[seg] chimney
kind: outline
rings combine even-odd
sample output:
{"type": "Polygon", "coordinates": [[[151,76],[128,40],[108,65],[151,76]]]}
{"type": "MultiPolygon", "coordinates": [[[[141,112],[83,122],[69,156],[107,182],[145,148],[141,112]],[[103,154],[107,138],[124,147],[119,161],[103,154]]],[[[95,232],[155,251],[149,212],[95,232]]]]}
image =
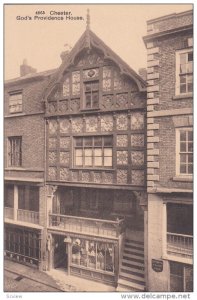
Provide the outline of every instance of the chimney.
{"type": "Polygon", "coordinates": [[[139,74],[145,82],[147,79],[147,72],[146,68],[140,68],[138,71],[139,74]]]}
{"type": "Polygon", "coordinates": [[[33,68],[27,64],[27,60],[25,59],[24,58],[23,63],[20,67],[20,75],[21,77],[26,75],[35,73],[38,71],[34,68],[33,68]]]}

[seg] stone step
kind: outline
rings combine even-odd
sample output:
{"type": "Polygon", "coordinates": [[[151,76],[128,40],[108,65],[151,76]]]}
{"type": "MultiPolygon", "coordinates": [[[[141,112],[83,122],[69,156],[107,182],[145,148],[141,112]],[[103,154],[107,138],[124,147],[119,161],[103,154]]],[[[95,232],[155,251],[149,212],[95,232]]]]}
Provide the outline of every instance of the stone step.
{"type": "Polygon", "coordinates": [[[121,288],[126,287],[128,290],[130,287],[132,292],[134,288],[137,291],[144,291],[144,285],[143,285],[133,282],[120,278],[118,281],[118,286],[119,284],[121,288]]]}
{"type": "Polygon", "coordinates": [[[131,263],[126,262],[122,262],[122,264],[121,268],[127,269],[126,268],[129,270],[134,270],[132,271],[140,273],[144,272],[144,265],[140,266],[136,265],[132,265],[131,263]]]}
{"type": "Polygon", "coordinates": [[[144,248],[142,247],[135,246],[131,244],[125,244],[124,247],[124,249],[129,250],[133,250],[133,252],[136,251],[138,253],[144,254],[144,248]]]}
{"type": "Polygon", "coordinates": [[[123,254],[124,255],[129,256],[127,257],[131,257],[141,260],[139,259],[144,260],[144,253],[140,253],[137,251],[138,252],[134,251],[133,251],[130,249],[124,249],[123,254]]]}
{"type": "Polygon", "coordinates": [[[131,239],[127,239],[126,237],[125,242],[126,243],[133,244],[144,247],[144,241],[138,241],[131,239]]]}
{"type": "Polygon", "coordinates": [[[133,267],[143,268],[144,267],[144,263],[140,261],[139,263],[139,261],[135,261],[127,257],[125,256],[127,255],[123,255],[122,262],[124,264],[128,264],[132,266],[133,267]]]}
{"type": "Polygon", "coordinates": [[[116,291],[117,292],[133,292],[133,290],[131,290],[131,288],[120,284],[120,285],[117,286],[116,291]]]}
{"type": "Polygon", "coordinates": [[[120,271],[120,275],[121,275],[125,274],[123,275],[127,278],[132,278],[143,282],[144,280],[144,271],[143,269],[140,273],[140,270],[133,269],[121,266],[120,271]]]}
{"type": "Polygon", "coordinates": [[[142,286],[145,286],[145,281],[143,280],[139,280],[138,277],[132,276],[134,277],[127,277],[129,276],[125,276],[129,274],[121,273],[119,277],[119,279],[122,279],[126,281],[138,284],[142,286]]]}

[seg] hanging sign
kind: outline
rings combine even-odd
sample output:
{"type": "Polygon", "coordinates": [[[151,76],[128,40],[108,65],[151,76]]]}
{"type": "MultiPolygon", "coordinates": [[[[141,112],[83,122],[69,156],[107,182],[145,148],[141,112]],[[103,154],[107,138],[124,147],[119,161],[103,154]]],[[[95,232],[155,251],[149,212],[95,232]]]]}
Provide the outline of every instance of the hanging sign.
{"type": "Polygon", "coordinates": [[[152,259],[152,269],[156,272],[162,272],[163,270],[163,261],[161,260],[152,259]]]}

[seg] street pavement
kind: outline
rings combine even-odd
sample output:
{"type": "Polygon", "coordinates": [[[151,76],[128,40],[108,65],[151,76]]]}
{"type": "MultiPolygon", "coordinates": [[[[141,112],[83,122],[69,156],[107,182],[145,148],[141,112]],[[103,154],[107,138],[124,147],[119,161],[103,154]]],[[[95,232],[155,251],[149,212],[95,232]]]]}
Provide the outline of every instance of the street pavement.
{"type": "Polygon", "coordinates": [[[33,268],[17,263],[8,260],[4,260],[4,292],[60,292],[62,291],[58,285],[53,278],[45,273],[33,268]]]}
{"type": "Polygon", "coordinates": [[[4,274],[4,292],[60,292],[60,290],[58,290],[54,287],[42,283],[38,283],[38,282],[22,276],[11,273],[7,271],[5,271],[4,274]]]}
{"type": "Polygon", "coordinates": [[[35,268],[26,266],[15,262],[10,261],[6,259],[4,262],[4,292],[114,292],[116,288],[105,284],[88,280],[80,277],[68,275],[65,270],[58,269],[54,269],[46,272],[42,272],[35,268]]]}

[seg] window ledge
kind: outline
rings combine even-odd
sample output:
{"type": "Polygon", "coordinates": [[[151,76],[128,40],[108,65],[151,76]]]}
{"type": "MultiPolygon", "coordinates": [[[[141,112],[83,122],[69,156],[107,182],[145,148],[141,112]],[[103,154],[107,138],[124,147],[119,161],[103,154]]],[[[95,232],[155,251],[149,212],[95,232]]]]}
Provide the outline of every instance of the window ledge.
{"type": "Polygon", "coordinates": [[[28,168],[30,169],[19,167],[7,167],[3,169],[6,171],[26,171],[30,172],[28,171],[35,172],[42,172],[45,170],[43,169],[34,169],[28,168]]]}
{"type": "Polygon", "coordinates": [[[193,93],[185,93],[187,94],[182,94],[173,96],[172,98],[173,100],[177,100],[188,99],[193,98],[193,93]]]}
{"type": "Polygon", "coordinates": [[[24,170],[22,171],[27,170],[25,168],[21,167],[16,167],[12,166],[14,167],[6,167],[5,170],[24,170]]]}
{"type": "Polygon", "coordinates": [[[8,115],[3,116],[6,118],[16,117],[20,116],[24,116],[27,114],[23,112],[19,112],[17,113],[11,113],[8,115]]]}
{"type": "Polygon", "coordinates": [[[103,168],[105,167],[101,168],[87,168],[83,167],[85,168],[81,167],[73,167],[75,168],[70,168],[70,170],[77,171],[81,171],[79,170],[84,171],[115,171],[115,169],[103,168]]]}
{"type": "Polygon", "coordinates": [[[173,176],[173,181],[188,182],[193,182],[193,176],[175,176],[174,178],[173,176]]]}

